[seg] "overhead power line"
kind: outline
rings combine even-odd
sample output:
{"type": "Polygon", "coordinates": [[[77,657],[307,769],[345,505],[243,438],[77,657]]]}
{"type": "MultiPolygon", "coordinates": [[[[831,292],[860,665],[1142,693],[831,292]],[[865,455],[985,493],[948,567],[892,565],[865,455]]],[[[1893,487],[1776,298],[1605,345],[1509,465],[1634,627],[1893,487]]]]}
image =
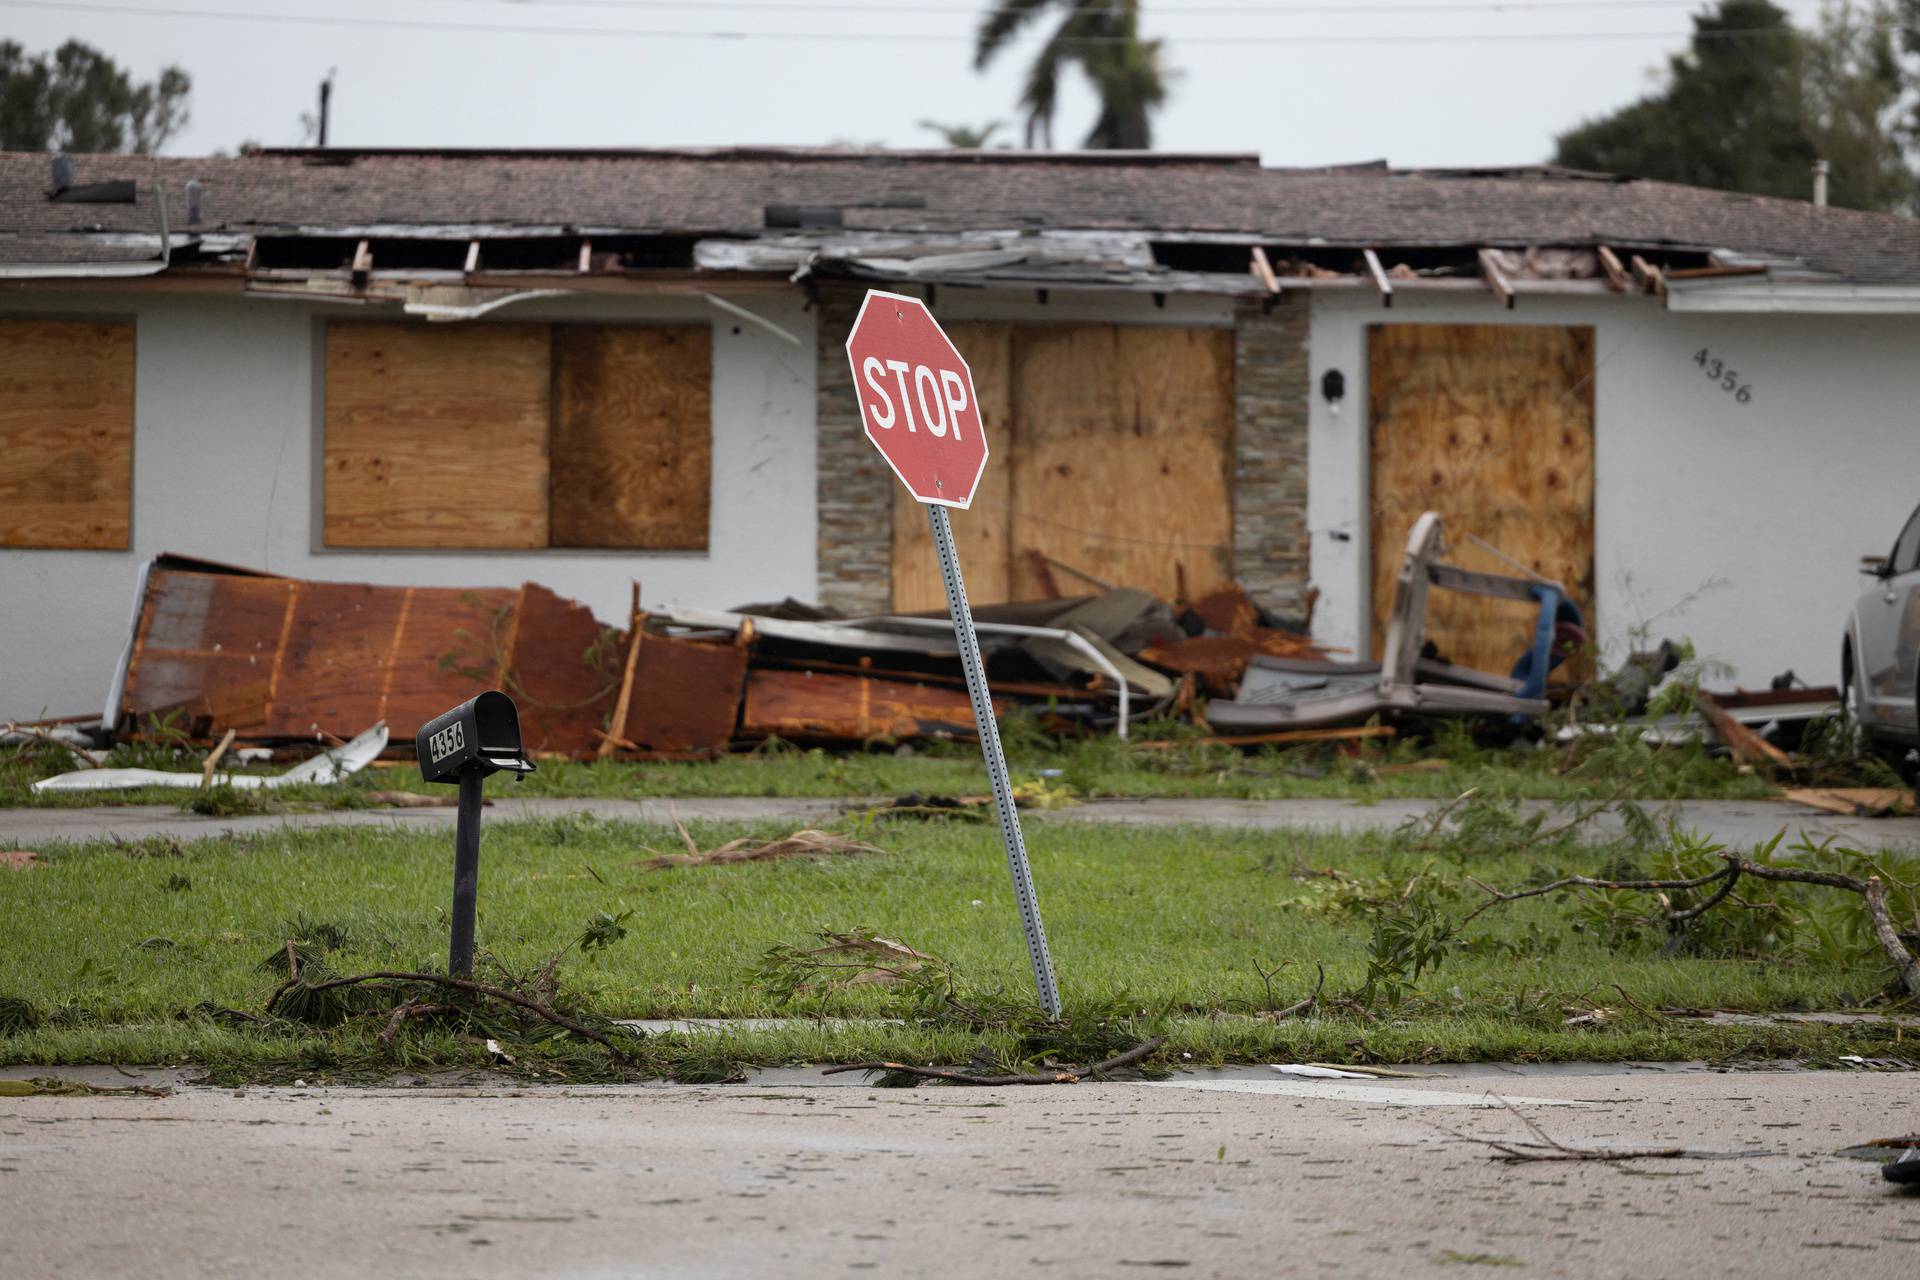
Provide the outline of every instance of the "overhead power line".
{"type": "MultiPolygon", "coordinates": [[[[1693,10],[1701,0],[1438,0],[1426,4],[1405,0],[1303,3],[1270,3],[1260,0],[1241,5],[1202,4],[1172,7],[1158,1],[1140,16],[1157,21],[1191,16],[1238,17],[1380,14],[1394,15],[1521,12],[1541,14],[1597,10],[1608,11],[1693,10]]],[[[1011,11],[966,4],[917,4],[902,0],[880,0],[876,3],[794,3],[777,0],[437,0],[467,7],[493,5],[527,10],[581,8],[644,11],[710,11],[760,12],[802,17],[823,13],[875,16],[941,14],[982,18],[1011,11]]],[[[1077,7],[1079,12],[1100,12],[1107,6],[1089,2],[1077,7]]],[[[1063,17],[1069,9],[1046,10],[1042,16],[1063,17]]]]}
{"type": "MultiPolygon", "coordinates": [[[[108,15],[286,25],[346,27],[361,30],[405,30],[443,33],[591,38],[698,39],[765,42],[971,44],[972,33],[894,32],[835,30],[689,29],[454,21],[383,16],[275,13],[90,2],[83,0],[0,0],[0,8],[108,15]]],[[[1791,28],[1769,27],[1682,31],[1493,32],[1274,34],[1244,32],[1174,36],[1183,47],[1202,45],[1258,45],[1311,46],[1407,44],[1588,43],[1632,41],[1755,38],[1793,33],[1791,28]]],[[[1083,45],[1124,44],[1127,37],[1071,37],[1063,43],[1083,45]]],[[[1863,24],[1862,30],[1898,30],[1897,24],[1863,24]]]]}

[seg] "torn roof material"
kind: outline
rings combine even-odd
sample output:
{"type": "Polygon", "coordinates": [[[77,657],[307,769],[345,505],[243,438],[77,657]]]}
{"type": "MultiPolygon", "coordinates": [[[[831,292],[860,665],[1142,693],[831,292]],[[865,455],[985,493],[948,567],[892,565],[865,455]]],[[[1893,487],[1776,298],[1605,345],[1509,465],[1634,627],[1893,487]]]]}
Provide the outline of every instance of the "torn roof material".
{"type": "Polygon", "coordinates": [[[1614,248],[1687,271],[1737,262],[1821,280],[1859,285],[1920,285],[1920,224],[1899,217],[1541,166],[1455,170],[1396,170],[1379,165],[1303,170],[1264,168],[1250,155],[719,148],[627,151],[263,150],[236,157],[75,156],[77,183],[133,182],[133,203],[79,204],[50,201],[48,156],[0,152],[0,269],[139,262],[159,258],[160,192],[171,206],[175,271],[329,273],[370,259],[373,273],[665,275],[813,271],[871,278],[1248,291],[1251,247],[1374,287],[1363,250],[1420,276],[1419,251],[1614,248]],[[1156,245],[1216,245],[1218,259],[1182,262],[1156,245]],[[187,181],[200,183],[199,219],[184,224],[187,181]]]}

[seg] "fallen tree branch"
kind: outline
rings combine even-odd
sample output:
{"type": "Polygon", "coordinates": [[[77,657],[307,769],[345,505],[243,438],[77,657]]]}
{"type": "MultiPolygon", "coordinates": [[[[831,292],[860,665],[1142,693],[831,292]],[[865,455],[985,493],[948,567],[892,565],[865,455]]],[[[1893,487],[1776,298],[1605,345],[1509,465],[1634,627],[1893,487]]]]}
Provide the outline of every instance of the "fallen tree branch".
{"type": "Polygon", "coordinates": [[[1778,882],[1809,884],[1847,890],[1861,895],[1876,939],[1908,993],[1920,998],[1920,961],[1905,947],[1888,909],[1885,884],[1878,875],[1861,878],[1837,872],[1826,872],[1753,861],[1733,854],[1721,853],[1725,867],[1697,877],[1670,879],[1610,880],[1570,875],[1539,886],[1502,891],[1470,877],[1470,881],[1490,897],[1459,921],[1462,927],[1484,911],[1503,903],[1545,895],[1568,887],[1655,892],[1696,889],[1720,881],[1718,889],[1700,905],[1677,912],[1670,910],[1664,913],[1670,925],[1687,921],[1732,895],[1733,884],[1742,876],[1778,882]]]}
{"type": "Polygon", "coordinates": [[[1545,884],[1507,891],[1496,889],[1473,877],[1466,877],[1468,881],[1489,895],[1489,900],[1464,916],[1459,923],[1462,928],[1483,912],[1503,903],[1550,894],[1566,888],[1589,888],[1613,890],[1664,891],[1696,888],[1730,877],[1729,869],[1723,868],[1704,875],[1688,879],[1659,880],[1651,879],[1625,880],[1609,880],[1576,875],[1565,876],[1545,884]]]}
{"type": "Polygon", "coordinates": [[[1318,979],[1314,990],[1311,995],[1284,1009],[1278,1010],[1269,1010],[1268,1016],[1276,1021],[1311,1011],[1317,1008],[1326,977],[1323,963],[1316,961],[1316,967],[1318,971],[1318,979]]]}
{"type": "Polygon", "coordinates": [[[378,1036],[382,1043],[391,1046],[401,1025],[410,1018],[453,1011],[454,1006],[440,1003],[415,1002],[400,1005],[394,1008],[385,1027],[378,1036]]]}
{"type": "Polygon", "coordinates": [[[1571,1147],[1553,1138],[1507,1099],[1492,1095],[1539,1140],[1534,1142],[1499,1139],[1478,1138],[1436,1125],[1441,1131],[1461,1140],[1488,1146],[1497,1154],[1493,1157],[1507,1162],[1580,1161],[1614,1162],[1637,1159],[1683,1158],[1689,1153],[1682,1147],[1628,1149],[1571,1147]]]}
{"type": "Polygon", "coordinates": [[[948,1070],[887,1061],[871,1061],[826,1068],[822,1074],[828,1075],[859,1071],[886,1071],[952,1083],[976,1086],[1009,1086],[1065,1084],[1079,1083],[1083,1078],[1123,1068],[1143,1059],[1165,1044],[1165,1036],[1158,1036],[1105,1061],[1085,1067],[1061,1068],[1045,1074],[1016,1074],[996,1076],[979,1076],[948,1070]]]}
{"type": "MultiPolygon", "coordinates": [[[[308,989],[315,992],[376,982],[422,983],[500,1000],[601,1045],[623,1062],[632,1064],[633,1060],[608,1036],[535,1000],[515,992],[466,979],[428,973],[393,971],[378,971],[308,984],[308,989]]],[[[282,995],[296,984],[294,978],[281,984],[267,1001],[266,1011],[271,1015],[282,995]]]]}

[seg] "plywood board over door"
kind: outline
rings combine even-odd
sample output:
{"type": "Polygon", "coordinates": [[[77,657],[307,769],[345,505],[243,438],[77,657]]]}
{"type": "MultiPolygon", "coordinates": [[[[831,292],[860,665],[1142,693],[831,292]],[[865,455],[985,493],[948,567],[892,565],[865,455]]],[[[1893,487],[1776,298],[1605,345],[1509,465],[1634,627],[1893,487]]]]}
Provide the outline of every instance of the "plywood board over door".
{"type": "Polygon", "coordinates": [[[1173,600],[1184,583],[1189,599],[1230,579],[1232,530],[1231,467],[1234,414],[1233,335],[1225,329],[1077,325],[1022,327],[1015,340],[1012,381],[1015,430],[1012,539],[1015,598],[1032,598],[1043,593],[1024,551],[1032,547],[1116,586],[1140,587],[1173,600]]]}
{"type": "MultiPolygon", "coordinates": [[[[1013,325],[995,322],[956,322],[943,326],[970,368],[987,438],[989,458],[969,509],[948,513],[969,598],[983,603],[1011,599],[1011,484],[1014,446],[1010,401],[1013,325]]],[[[891,576],[893,609],[898,613],[944,609],[946,597],[926,511],[896,480],[893,485],[891,576]]]]}
{"type": "MultiPolygon", "coordinates": [[[[1369,377],[1371,432],[1373,637],[1377,655],[1408,530],[1424,510],[1441,512],[1455,564],[1511,575],[1521,572],[1511,563],[1566,585],[1592,625],[1594,542],[1594,341],[1591,327],[1508,325],[1383,325],[1370,328],[1369,377]],[[1503,552],[1510,560],[1488,553],[1474,538],[1503,552]]],[[[1430,597],[1428,636],[1444,656],[1453,662],[1505,672],[1529,643],[1535,614],[1531,606],[1437,591],[1430,597]]]]}

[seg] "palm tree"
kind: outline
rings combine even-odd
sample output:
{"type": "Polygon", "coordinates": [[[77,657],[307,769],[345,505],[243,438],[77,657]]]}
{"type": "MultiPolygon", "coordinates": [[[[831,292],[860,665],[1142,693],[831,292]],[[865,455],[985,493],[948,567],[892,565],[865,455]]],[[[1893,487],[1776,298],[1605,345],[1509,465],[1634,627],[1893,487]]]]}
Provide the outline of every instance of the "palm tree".
{"type": "Polygon", "coordinates": [[[982,21],[976,40],[975,69],[983,69],[1029,24],[1051,10],[1064,10],[1064,17],[1029,69],[1019,105],[1026,111],[1026,144],[1052,147],[1052,125],[1061,73],[1076,63],[1092,82],[1101,102],[1101,113],[1082,146],[1091,149],[1148,149],[1151,145],[1150,112],[1165,103],[1170,76],[1161,62],[1161,41],[1141,41],[1138,32],[1138,0],[995,0],[982,21]]]}
{"type": "Polygon", "coordinates": [[[919,123],[920,128],[934,132],[939,135],[946,146],[958,149],[983,149],[1002,127],[1004,122],[994,119],[979,127],[960,123],[951,124],[929,119],[922,119],[919,123]]]}

